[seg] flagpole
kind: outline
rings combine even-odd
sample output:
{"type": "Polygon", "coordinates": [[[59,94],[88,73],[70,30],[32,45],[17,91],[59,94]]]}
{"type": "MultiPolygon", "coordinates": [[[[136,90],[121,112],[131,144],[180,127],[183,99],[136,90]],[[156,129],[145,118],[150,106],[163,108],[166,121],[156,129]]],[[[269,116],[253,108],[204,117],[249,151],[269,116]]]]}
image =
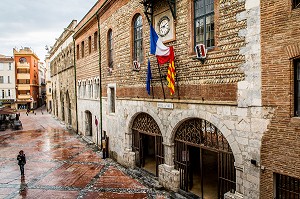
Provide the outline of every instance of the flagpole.
{"type": "Polygon", "coordinates": [[[178,78],[175,65],[175,61],[174,59],[174,65],[175,73],[176,85],[178,98],[180,101],[179,91],[178,78]]]}
{"type": "Polygon", "coordinates": [[[152,83],[152,79],[150,80],[151,84],[152,95],[152,99],[154,99],[154,89],[152,83]]]}
{"type": "Polygon", "coordinates": [[[157,59],[157,64],[159,72],[161,84],[164,98],[164,101],[166,99],[165,94],[164,88],[163,85],[161,72],[158,60],[157,59]]]}

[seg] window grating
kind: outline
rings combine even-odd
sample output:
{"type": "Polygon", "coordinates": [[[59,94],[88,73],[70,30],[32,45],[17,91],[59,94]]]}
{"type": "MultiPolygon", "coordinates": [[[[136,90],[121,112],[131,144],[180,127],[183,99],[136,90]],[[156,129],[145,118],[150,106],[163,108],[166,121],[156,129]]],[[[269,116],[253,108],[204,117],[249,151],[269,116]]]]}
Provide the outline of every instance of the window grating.
{"type": "Polygon", "coordinates": [[[300,59],[294,61],[294,107],[294,114],[295,116],[299,116],[300,114],[300,59]]]}
{"type": "Polygon", "coordinates": [[[300,8],[300,0],[292,0],[293,2],[293,7],[294,9],[299,8],[300,8]]]}
{"type": "Polygon", "coordinates": [[[300,179],[295,178],[288,176],[280,174],[275,174],[276,176],[276,199],[299,199],[300,197],[300,179]]]}

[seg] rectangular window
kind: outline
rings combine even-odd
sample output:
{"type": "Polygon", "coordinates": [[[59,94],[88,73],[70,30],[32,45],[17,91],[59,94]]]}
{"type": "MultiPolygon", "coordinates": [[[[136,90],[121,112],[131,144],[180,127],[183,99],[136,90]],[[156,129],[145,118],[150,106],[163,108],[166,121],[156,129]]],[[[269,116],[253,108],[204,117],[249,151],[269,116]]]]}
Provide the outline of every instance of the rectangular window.
{"type": "Polygon", "coordinates": [[[11,64],[13,63],[9,63],[9,67],[8,70],[13,70],[11,68],[11,64]]]}
{"type": "Polygon", "coordinates": [[[293,5],[293,9],[300,8],[300,0],[292,0],[293,2],[292,7],[293,5]]]}
{"type": "Polygon", "coordinates": [[[98,50],[97,49],[98,43],[98,35],[97,30],[94,34],[94,51],[98,50]]]}
{"type": "Polygon", "coordinates": [[[84,41],[82,41],[81,44],[81,56],[83,59],[84,55],[84,41]]]}
{"type": "Polygon", "coordinates": [[[8,96],[11,96],[11,93],[9,88],[8,91],[8,96]]]}
{"type": "Polygon", "coordinates": [[[4,90],[2,90],[2,99],[4,99],[4,94],[5,94],[4,90]]]}
{"type": "Polygon", "coordinates": [[[275,175],[276,191],[275,196],[276,194],[276,199],[295,199],[300,198],[300,179],[276,173],[275,175]]]}
{"type": "Polygon", "coordinates": [[[214,40],[214,0],[195,0],[194,3],[194,21],[195,41],[195,45],[199,44],[203,44],[207,47],[212,47],[215,45],[214,40]]]}
{"type": "Polygon", "coordinates": [[[89,36],[88,40],[89,54],[91,54],[92,47],[91,44],[91,36],[89,36]]]}
{"type": "Polygon", "coordinates": [[[298,59],[294,61],[294,99],[295,97],[294,104],[295,104],[294,113],[295,116],[300,116],[300,59],[298,59]]]}
{"type": "Polygon", "coordinates": [[[0,63],[0,70],[4,70],[4,64],[2,63],[0,63]]]}
{"type": "Polygon", "coordinates": [[[11,83],[10,80],[10,76],[8,76],[7,83],[11,83]]]}
{"type": "Polygon", "coordinates": [[[77,59],[79,59],[80,58],[79,53],[79,45],[77,45],[76,53],[77,55],[77,59]]]}
{"type": "Polygon", "coordinates": [[[0,83],[4,83],[4,76],[0,76],[0,83]]]}
{"type": "Polygon", "coordinates": [[[112,85],[108,85],[108,94],[109,104],[108,102],[109,108],[109,113],[115,113],[115,99],[116,101],[115,97],[116,99],[115,94],[115,84],[110,84],[112,85]]]}

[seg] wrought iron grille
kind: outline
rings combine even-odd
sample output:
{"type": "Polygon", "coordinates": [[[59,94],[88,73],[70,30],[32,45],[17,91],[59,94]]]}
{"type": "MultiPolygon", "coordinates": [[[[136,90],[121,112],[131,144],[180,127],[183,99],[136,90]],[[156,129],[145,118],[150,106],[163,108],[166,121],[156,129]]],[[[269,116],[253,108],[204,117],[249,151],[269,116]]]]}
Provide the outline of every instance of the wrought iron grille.
{"type": "Polygon", "coordinates": [[[294,9],[299,8],[300,8],[300,0],[293,0],[293,7],[294,9]]]}
{"type": "Polygon", "coordinates": [[[295,178],[288,176],[280,174],[275,174],[276,176],[276,199],[299,199],[300,197],[300,179],[295,178]]]}
{"type": "Polygon", "coordinates": [[[161,135],[161,133],[159,127],[153,118],[149,115],[145,113],[140,113],[135,119],[133,123],[132,129],[143,133],[157,135],[161,135]]]}
{"type": "Polygon", "coordinates": [[[193,118],[184,122],[179,128],[176,133],[175,140],[195,145],[204,146],[215,149],[228,152],[231,152],[231,149],[226,139],[222,134],[214,125],[207,121],[202,119],[197,118],[193,118]]]}

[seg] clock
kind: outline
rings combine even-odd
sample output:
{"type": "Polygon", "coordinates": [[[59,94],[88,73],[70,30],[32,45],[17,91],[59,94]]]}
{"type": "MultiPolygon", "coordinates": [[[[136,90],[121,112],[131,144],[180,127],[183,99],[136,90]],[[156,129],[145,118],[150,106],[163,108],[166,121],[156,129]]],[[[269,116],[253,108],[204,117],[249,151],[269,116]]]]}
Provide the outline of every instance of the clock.
{"type": "Polygon", "coordinates": [[[161,37],[165,37],[170,31],[170,20],[168,16],[165,16],[161,17],[157,24],[159,32],[158,33],[161,37]]]}

